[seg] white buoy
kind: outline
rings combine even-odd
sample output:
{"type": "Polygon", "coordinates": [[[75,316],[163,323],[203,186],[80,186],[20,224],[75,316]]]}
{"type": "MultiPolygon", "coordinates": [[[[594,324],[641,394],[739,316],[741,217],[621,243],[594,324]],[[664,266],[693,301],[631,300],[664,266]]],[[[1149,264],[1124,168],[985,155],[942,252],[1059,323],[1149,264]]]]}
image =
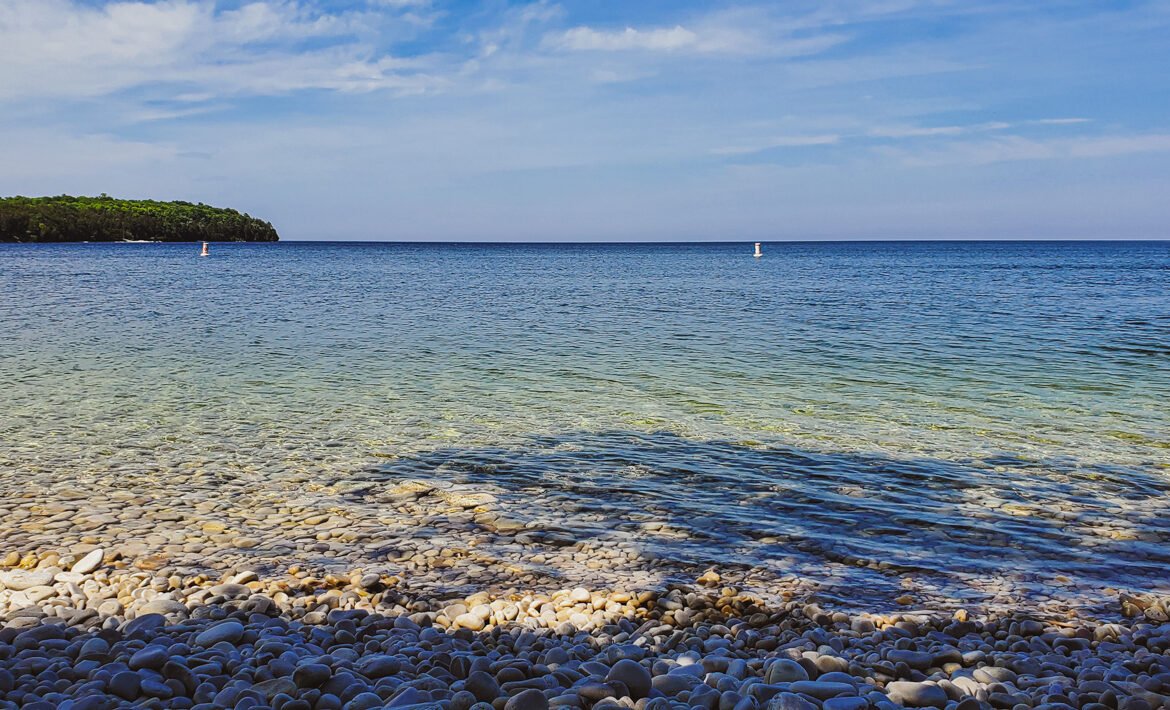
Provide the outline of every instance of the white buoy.
{"type": "Polygon", "coordinates": [[[757,258],[762,257],[761,244],[762,243],[756,242],[754,245],[755,250],[753,256],[757,258]]]}
{"type": "Polygon", "coordinates": [[[209,242],[202,242],[202,250],[199,256],[205,257],[209,256],[209,242]]]}

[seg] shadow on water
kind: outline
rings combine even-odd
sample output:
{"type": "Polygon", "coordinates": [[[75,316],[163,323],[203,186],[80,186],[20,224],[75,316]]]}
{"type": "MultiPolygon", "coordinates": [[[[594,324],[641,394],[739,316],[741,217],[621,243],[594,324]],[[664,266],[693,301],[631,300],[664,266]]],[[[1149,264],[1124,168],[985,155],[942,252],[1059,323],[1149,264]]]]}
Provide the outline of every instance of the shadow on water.
{"type": "Polygon", "coordinates": [[[1036,464],[1008,457],[962,462],[856,453],[819,453],[746,442],[690,440],[673,434],[612,431],[532,438],[507,447],[445,448],[402,457],[367,471],[370,479],[424,479],[494,491],[505,510],[528,525],[518,536],[522,542],[630,547],[660,575],[689,574],[707,567],[823,581],[843,598],[889,600],[911,580],[955,599],[1031,595],[1078,597],[1099,594],[1106,588],[1166,588],[1170,558],[1170,483],[1156,474],[1130,468],[1083,469],[1067,461],[1036,464]]]}

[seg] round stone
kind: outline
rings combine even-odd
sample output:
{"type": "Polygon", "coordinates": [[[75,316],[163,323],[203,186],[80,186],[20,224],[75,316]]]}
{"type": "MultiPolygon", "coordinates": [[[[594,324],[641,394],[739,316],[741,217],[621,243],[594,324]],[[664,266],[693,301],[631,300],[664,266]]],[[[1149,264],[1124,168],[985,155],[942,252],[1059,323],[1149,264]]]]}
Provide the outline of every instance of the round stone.
{"type": "Polygon", "coordinates": [[[510,698],[505,705],[504,710],[549,710],[549,703],[547,698],[540,690],[534,689],[528,689],[510,698]]]}
{"type": "Polygon", "coordinates": [[[80,559],[72,566],[70,571],[77,574],[88,574],[96,570],[100,565],[104,556],[104,549],[98,548],[91,551],[80,559]]]}
{"type": "Polygon", "coordinates": [[[19,569],[0,571],[0,585],[10,590],[21,591],[34,587],[49,586],[53,584],[55,575],[61,570],[51,569],[25,570],[19,569]]]}
{"type": "Polygon", "coordinates": [[[115,695],[129,701],[137,698],[139,694],[141,685],[141,679],[137,674],[131,671],[122,671],[114,675],[108,682],[108,690],[115,695]]]}
{"type": "Polygon", "coordinates": [[[477,700],[490,703],[502,695],[501,689],[495,678],[487,672],[481,671],[474,671],[467,678],[464,685],[465,689],[473,694],[477,700]]]}
{"type": "Polygon", "coordinates": [[[357,668],[358,672],[370,679],[376,680],[385,677],[394,675],[400,672],[401,668],[401,664],[398,659],[388,655],[380,655],[366,656],[358,663],[357,668]]]}
{"type": "Polygon", "coordinates": [[[629,690],[631,699],[637,700],[647,697],[650,693],[652,686],[650,672],[640,664],[630,659],[622,659],[613,665],[606,677],[606,681],[618,681],[624,684],[629,690]]]}
{"type": "Polygon", "coordinates": [[[87,640],[81,647],[78,654],[78,660],[97,659],[104,659],[110,651],[110,644],[100,637],[95,637],[87,640]]]}
{"type": "Polygon", "coordinates": [[[765,678],[765,682],[769,684],[789,683],[809,680],[809,675],[803,666],[794,660],[788,659],[779,659],[768,665],[765,678]]]}
{"type": "Polygon", "coordinates": [[[243,636],[245,629],[238,621],[228,620],[217,624],[205,630],[197,635],[194,640],[195,644],[202,647],[209,647],[221,642],[236,643],[243,636]]]}
{"type": "Polygon", "coordinates": [[[313,663],[300,666],[293,672],[293,680],[298,687],[303,688],[315,688],[321,686],[331,678],[332,672],[328,665],[317,663],[313,663]]]}
{"type": "Polygon", "coordinates": [[[909,707],[926,707],[945,708],[948,700],[947,694],[940,686],[923,682],[901,681],[890,682],[886,687],[887,694],[893,702],[909,707]]]}
{"type": "Polygon", "coordinates": [[[370,692],[364,692],[357,695],[344,706],[346,710],[371,710],[374,708],[382,708],[385,704],[384,700],[378,695],[370,692]]]}
{"type": "Polygon", "coordinates": [[[476,614],[468,612],[458,615],[454,620],[455,624],[462,628],[468,629],[474,631],[478,631],[483,629],[485,625],[485,619],[476,614]]]}
{"type": "Polygon", "coordinates": [[[184,603],[173,599],[159,598],[150,601],[143,605],[139,610],[140,615],[155,614],[169,615],[176,614],[187,615],[188,609],[184,603]]]}
{"type": "Polygon", "coordinates": [[[933,662],[933,655],[929,653],[911,650],[893,649],[888,652],[886,659],[893,663],[905,663],[909,668],[922,671],[928,670],[931,666],[933,662]]]}
{"type": "Polygon", "coordinates": [[[167,648],[159,645],[148,645],[131,656],[128,663],[129,667],[133,670],[138,670],[143,668],[156,670],[162,667],[169,659],[169,653],[167,648]]]}

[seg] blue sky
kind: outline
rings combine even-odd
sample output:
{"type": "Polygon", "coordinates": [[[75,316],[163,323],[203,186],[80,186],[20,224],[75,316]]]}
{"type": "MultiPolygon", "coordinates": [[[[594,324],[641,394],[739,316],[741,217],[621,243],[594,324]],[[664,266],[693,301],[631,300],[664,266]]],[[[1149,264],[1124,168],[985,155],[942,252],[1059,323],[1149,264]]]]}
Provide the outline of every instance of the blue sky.
{"type": "Polygon", "coordinates": [[[231,206],[271,220],[285,238],[405,240],[576,240],[950,238],[1170,238],[1170,2],[980,2],[976,0],[836,0],[780,2],[508,2],[504,0],[164,0],[152,3],[87,0],[0,0],[0,194],[94,194],[192,200],[231,206]]]}

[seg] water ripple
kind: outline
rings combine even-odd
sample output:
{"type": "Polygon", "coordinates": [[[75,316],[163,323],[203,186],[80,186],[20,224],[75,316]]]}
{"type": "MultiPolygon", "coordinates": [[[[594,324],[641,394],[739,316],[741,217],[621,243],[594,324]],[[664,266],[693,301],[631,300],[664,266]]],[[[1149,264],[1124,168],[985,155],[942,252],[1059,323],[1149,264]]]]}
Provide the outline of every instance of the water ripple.
{"type": "Polygon", "coordinates": [[[291,476],[442,476],[492,484],[577,535],[635,537],[648,558],[704,563],[714,561],[812,576],[832,565],[860,589],[890,587],[903,575],[924,576],[957,594],[976,593],[983,579],[1006,579],[1025,594],[1061,594],[1058,577],[1089,586],[1167,586],[1165,487],[1170,475],[1170,245],[1164,243],[768,244],[765,259],[753,260],[741,245],[512,246],[291,244],[218,246],[212,259],[193,258],[189,245],[0,245],[0,379],[0,472],[8,477],[56,475],[65,480],[188,466],[225,467],[261,487],[291,476]]]}

